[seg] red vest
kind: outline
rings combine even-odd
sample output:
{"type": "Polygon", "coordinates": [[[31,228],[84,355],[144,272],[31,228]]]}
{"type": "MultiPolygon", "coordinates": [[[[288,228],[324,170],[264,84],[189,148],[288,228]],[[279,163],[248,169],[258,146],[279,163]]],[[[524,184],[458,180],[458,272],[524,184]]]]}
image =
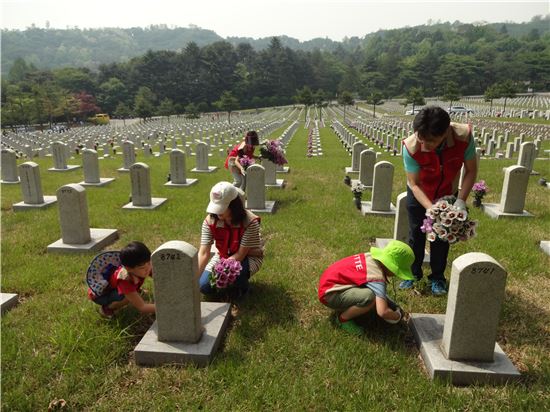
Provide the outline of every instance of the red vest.
{"type": "Polygon", "coordinates": [[[471,136],[471,125],[459,125],[451,123],[453,133],[444,143],[444,147],[439,154],[435,150],[431,151],[422,151],[420,143],[416,139],[416,135],[413,135],[403,141],[403,145],[420,167],[419,175],[421,187],[428,198],[433,202],[443,196],[452,195],[457,189],[457,181],[464,159],[464,155],[469,143],[471,136]]]}
{"type": "Polygon", "coordinates": [[[361,253],[341,259],[329,266],[323,273],[320,278],[318,292],[318,297],[321,302],[326,304],[325,297],[328,293],[347,289],[351,287],[358,287],[364,285],[369,282],[385,282],[384,276],[375,274],[376,270],[372,270],[371,273],[367,273],[367,262],[365,253],[361,253]]]}
{"type": "Polygon", "coordinates": [[[216,247],[220,256],[226,258],[236,253],[240,247],[240,243],[246,229],[253,221],[260,220],[258,216],[253,215],[247,211],[247,217],[244,222],[241,223],[239,227],[229,226],[224,222],[222,227],[218,227],[216,220],[212,223],[207,222],[214,239],[216,247]]]}
{"type": "MultiPolygon", "coordinates": [[[[227,170],[229,166],[229,158],[232,157],[239,157],[239,147],[242,143],[239,143],[232,149],[226,158],[224,165],[224,166],[227,170]]],[[[252,157],[254,153],[254,146],[249,146],[245,144],[243,148],[244,154],[245,155],[249,157],[252,157]],[[250,147],[251,149],[248,148],[250,147]]]]}

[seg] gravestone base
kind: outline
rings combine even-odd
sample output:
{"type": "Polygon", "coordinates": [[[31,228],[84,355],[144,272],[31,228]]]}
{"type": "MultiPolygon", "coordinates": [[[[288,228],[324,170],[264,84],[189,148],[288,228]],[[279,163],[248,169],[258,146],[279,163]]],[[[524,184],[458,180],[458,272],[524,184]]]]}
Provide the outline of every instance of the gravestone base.
{"type": "Polygon", "coordinates": [[[540,247],[543,251],[545,253],[548,255],[550,255],[550,241],[541,241],[540,243],[540,247]]]}
{"type": "Polygon", "coordinates": [[[272,188],[283,189],[285,185],[285,180],[283,179],[276,179],[276,183],[274,184],[270,184],[266,183],[265,186],[266,187],[272,188]]]}
{"type": "Polygon", "coordinates": [[[18,296],[17,294],[9,293],[0,293],[0,304],[1,310],[0,310],[2,315],[9,310],[15,306],[18,302],[18,296]]]}
{"type": "MultiPolygon", "coordinates": [[[[375,243],[375,247],[382,249],[392,240],[394,240],[395,239],[387,238],[376,238],[375,243]]],[[[425,249],[424,254],[423,265],[429,265],[430,261],[430,251],[427,249],[425,249]]]]}
{"type": "Polygon", "coordinates": [[[132,202],[131,202],[127,204],[122,207],[123,209],[136,210],[152,210],[157,208],[163,204],[167,199],[168,198],[151,198],[151,205],[145,206],[134,206],[132,202]]]}
{"type": "Polygon", "coordinates": [[[346,167],[345,170],[346,174],[352,173],[357,174],[359,173],[359,169],[357,170],[353,170],[352,167],[346,167]]]}
{"type": "Polygon", "coordinates": [[[388,211],[378,211],[372,210],[372,202],[368,201],[365,201],[361,202],[361,212],[364,216],[368,215],[391,216],[393,216],[396,214],[396,210],[395,206],[391,203],[390,204],[390,210],[388,211]]]}
{"type": "Polygon", "coordinates": [[[276,173],[289,173],[290,171],[290,167],[283,167],[280,169],[276,169],[276,173]]]}
{"type": "Polygon", "coordinates": [[[497,343],[495,343],[494,362],[455,361],[445,358],[441,348],[445,319],[445,315],[439,314],[427,314],[411,313],[410,325],[428,373],[432,379],[436,378],[448,381],[454,385],[489,384],[501,384],[519,379],[521,375],[497,343]]]}
{"type": "Polygon", "coordinates": [[[20,180],[12,181],[8,181],[0,180],[0,183],[3,184],[19,184],[20,182],[20,180]]]}
{"type": "Polygon", "coordinates": [[[265,207],[264,209],[250,208],[248,206],[248,201],[246,201],[246,203],[245,208],[250,210],[251,212],[256,213],[262,213],[273,214],[275,210],[276,202],[277,201],[267,201],[266,199],[265,203],[265,207]]]}
{"type": "Polygon", "coordinates": [[[67,165],[67,167],[63,169],[52,168],[48,168],[48,171],[57,172],[65,172],[77,169],[81,167],[80,165],[67,165]]]}
{"type": "Polygon", "coordinates": [[[196,343],[170,342],[158,342],[157,323],[156,320],[134,349],[136,364],[143,366],[159,366],[165,364],[182,364],[191,363],[203,367],[208,365],[212,360],[218,348],[227,328],[230,317],[230,303],[205,302],[201,302],[201,322],[204,330],[200,340],[196,343]]]}
{"type": "Polygon", "coordinates": [[[56,203],[57,201],[57,197],[55,196],[43,196],[44,200],[44,203],[36,204],[28,204],[24,202],[20,202],[15,204],[13,204],[13,210],[16,211],[23,211],[35,209],[41,209],[46,208],[56,203]]]}
{"type": "Polygon", "coordinates": [[[200,170],[196,168],[191,169],[191,172],[202,173],[210,173],[214,172],[219,168],[214,166],[209,166],[207,170],[206,169],[200,170]]]}
{"type": "Polygon", "coordinates": [[[100,182],[96,183],[88,183],[84,181],[79,183],[78,184],[82,186],[97,186],[99,187],[107,185],[115,180],[115,178],[100,178],[100,182]]]}
{"type": "MultiPolygon", "coordinates": [[[[360,183],[360,180],[358,179],[351,179],[351,186],[356,185],[360,183]]],[[[372,185],[366,186],[368,185],[362,185],[367,189],[372,189],[373,186],[372,185]]]]}
{"type": "Polygon", "coordinates": [[[123,173],[129,173],[130,169],[128,168],[118,168],[117,171],[123,173]]]}
{"type": "Polygon", "coordinates": [[[533,215],[525,210],[521,213],[505,213],[500,210],[500,204],[490,203],[483,203],[482,206],[483,211],[489,216],[494,219],[504,218],[507,217],[511,218],[518,217],[533,217],[533,215]]]}
{"type": "Polygon", "coordinates": [[[191,179],[187,178],[185,183],[180,184],[176,184],[171,181],[168,182],[163,185],[165,186],[174,188],[181,187],[187,187],[192,185],[198,182],[198,179],[191,179]]]}
{"type": "Polygon", "coordinates": [[[60,239],[55,242],[48,245],[47,250],[48,252],[59,253],[77,253],[96,252],[113,243],[118,239],[118,230],[114,229],[104,229],[90,228],[91,241],[85,244],[70,244],[64,243],[62,239],[60,239]]]}

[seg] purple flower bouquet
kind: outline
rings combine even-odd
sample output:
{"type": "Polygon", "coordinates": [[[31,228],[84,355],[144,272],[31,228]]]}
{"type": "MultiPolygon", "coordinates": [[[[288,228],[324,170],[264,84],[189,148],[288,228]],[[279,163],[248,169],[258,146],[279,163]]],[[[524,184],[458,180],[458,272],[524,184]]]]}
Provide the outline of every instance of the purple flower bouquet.
{"type": "Polygon", "coordinates": [[[250,166],[255,163],[255,160],[252,158],[246,155],[242,156],[244,157],[239,158],[239,162],[245,170],[250,166]]]}
{"type": "Polygon", "coordinates": [[[213,270],[209,276],[209,280],[211,287],[218,289],[225,289],[234,283],[239,275],[242,268],[242,266],[240,262],[234,259],[227,259],[220,256],[220,260],[214,265],[213,270]]]}
{"type": "Polygon", "coordinates": [[[283,165],[289,162],[287,160],[285,157],[281,142],[277,140],[264,141],[260,148],[260,156],[265,159],[269,160],[277,165],[283,165]]]}
{"type": "Polygon", "coordinates": [[[426,211],[426,216],[421,227],[422,232],[426,233],[426,237],[431,243],[437,239],[449,242],[451,244],[461,241],[465,241],[475,236],[476,233],[477,221],[469,220],[465,211],[459,210],[453,205],[456,199],[454,196],[447,196],[438,200],[431,208],[426,211]]]}

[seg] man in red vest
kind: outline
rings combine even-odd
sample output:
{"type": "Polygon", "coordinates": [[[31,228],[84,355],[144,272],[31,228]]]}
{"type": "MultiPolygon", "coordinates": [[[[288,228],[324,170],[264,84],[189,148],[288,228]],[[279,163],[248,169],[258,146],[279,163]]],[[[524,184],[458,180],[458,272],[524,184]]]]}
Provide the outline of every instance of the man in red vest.
{"type": "MultiPolygon", "coordinates": [[[[407,205],[409,221],[409,243],[415,254],[415,260],[411,269],[416,280],[404,280],[399,287],[403,289],[413,288],[415,282],[423,277],[422,267],[426,237],[421,230],[426,211],[441,197],[451,195],[458,196],[454,206],[465,211],[466,207],[465,202],[474,184],[477,174],[477,161],[471,125],[467,124],[451,123],[449,114],[442,108],[435,106],[428,106],[421,110],[416,116],[413,122],[414,134],[403,141],[404,148],[403,153],[404,166],[407,176],[407,205]],[[458,191],[458,181],[462,165],[465,170],[460,191],[458,191]]],[[[431,282],[431,287],[433,295],[442,295],[447,293],[447,287],[444,275],[449,249],[449,242],[438,239],[430,243],[430,258],[431,274],[428,278],[431,282]]]]}

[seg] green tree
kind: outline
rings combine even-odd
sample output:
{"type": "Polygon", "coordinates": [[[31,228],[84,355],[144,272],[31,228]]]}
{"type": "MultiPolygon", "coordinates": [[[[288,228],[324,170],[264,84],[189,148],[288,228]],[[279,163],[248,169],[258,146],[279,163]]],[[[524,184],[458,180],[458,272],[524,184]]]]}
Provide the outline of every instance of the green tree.
{"type": "Polygon", "coordinates": [[[457,83],[452,81],[450,81],[446,83],[442,97],[443,102],[444,101],[449,101],[449,114],[451,111],[451,109],[453,101],[455,101],[459,100],[461,96],[460,93],[459,88],[457,83]]]}
{"type": "Polygon", "coordinates": [[[373,106],[373,117],[376,117],[376,106],[384,103],[382,99],[383,99],[383,96],[381,92],[377,91],[373,91],[367,96],[366,101],[368,104],[372,104],[373,106]]]}
{"type": "Polygon", "coordinates": [[[231,123],[231,112],[239,108],[239,102],[237,98],[229,91],[224,91],[220,97],[219,101],[214,102],[214,105],[219,109],[223,111],[227,111],[228,115],[228,123],[231,123]]]}
{"type": "Polygon", "coordinates": [[[294,98],[296,102],[304,105],[305,107],[304,121],[305,121],[308,107],[312,105],[314,102],[314,97],[312,92],[309,86],[305,86],[301,89],[297,90],[297,92],[294,98]]]}
{"type": "Polygon", "coordinates": [[[500,97],[504,97],[504,105],[502,113],[504,115],[506,107],[506,103],[508,98],[513,98],[516,96],[517,90],[516,86],[513,81],[509,80],[505,80],[505,81],[501,83],[497,86],[499,91],[500,97]]]}
{"type": "Polygon", "coordinates": [[[114,111],[114,115],[119,118],[123,118],[123,123],[125,126],[125,120],[130,116],[131,116],[132,112],[131,108],[125,103],[124,102],[120,102],[114,111]]]}
{"type": "Polygon", "coordinates": [[[320,122],[322,119],[322,111],[324,107],[327,107],[328,103],[326,100],[326,96],[325,92],[321,89],[320,89],[313,95],[313,99],[315,107],[319,110],[319,116],[320,122]]]}
{"type": "Polygon", "coordinates": [[[147,118],[152,116],[154,112],[154,106],[156,99],[156,97],[152,91],[147,86],[143,86],[139,88],[139,89],[134,99],[134,111],[136,115],[144,120],[147,118]]]}
{"type": "Polygon", "coordinates": [[[426,104],[423,91],[421,88],[415,87],[411,87],[407,93],[406,98],[406,104],[412,104],[413,115],[414,114],[414,110],[416,105],[424,105],[426,104]]]}
{"type": "Polygon", "coordinates": [[[169,122],[170,120],[170,116],[175,113],[175,108],[174,104],[172,100],[168,98],[164,98],[161,102],[159,106],[157,111],[158,115],[162,116],[166,116],[168,119],[169,122]]]}
{"type": "Polygon", "coordinates": [[[344,124],[346,121],[346,108],[348,105],[352,105],[355,103],[352,95],[351,92],[347,91],[343,91],[338,97],[338,103],[344,107],[344,124]]]}
{"type": "Polygon", "coordinates": [[[492,112],[492,110],[493,100],[501,97],[499,88],[497,84],[493,84],[486,89],[484,95],[484,101],[489,102],[490,102],[490,112],[492,112]]]}
{"type": "Polygon", "coordinates": [[[200,117],[200,115],[198,107],[193,103],[189,103],[185,108],[185,117],[191,119],[195,119],[200,117]]]}
{"type": "Polygon", "coordinates": [[[111,77],[108,81],[104,82],[99,86],[99,90],[98,101],[103,111],[110,114],[114,112],[117,106],[121,103],[126,103],[128,100],[128,90],[125,84],[119,79],[115,77],[111,77]]]}

